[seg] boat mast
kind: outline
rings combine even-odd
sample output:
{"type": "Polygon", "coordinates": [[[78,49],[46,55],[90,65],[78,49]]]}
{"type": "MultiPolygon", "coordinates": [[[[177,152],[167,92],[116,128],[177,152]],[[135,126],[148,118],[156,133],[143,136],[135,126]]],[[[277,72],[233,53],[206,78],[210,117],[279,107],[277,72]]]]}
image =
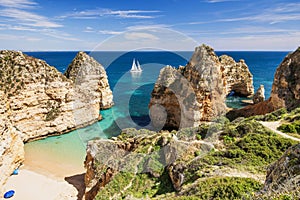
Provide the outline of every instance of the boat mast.
{"type": "Polygon", "coordinates": [[[140,71],[142,71],[139,61],[137,59],[137,69],[140,71]]]}
{"type": "Polygon", "coordinates": [[[137,70],[137,65],[136,67],[135,59],[133,59],[133,61],[131,71],[133,71],[137,70]]]}

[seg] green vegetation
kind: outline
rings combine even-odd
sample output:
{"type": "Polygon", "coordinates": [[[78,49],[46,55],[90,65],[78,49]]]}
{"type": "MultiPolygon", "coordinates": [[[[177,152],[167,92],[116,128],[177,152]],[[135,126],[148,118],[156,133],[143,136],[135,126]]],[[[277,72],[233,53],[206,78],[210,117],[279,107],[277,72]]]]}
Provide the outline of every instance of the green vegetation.
{"type": "Polygon", "coordinates": [[[254,118],[261,121],[277,121],[283,118],[287,115],[287,111],[286,108],[282,108],[280,109],[279,109],[271,113],[269,113],[265,115],[262,115],[251,117],[254,118]]]}
{"type": "Polygon", "coordinates": [[[261,183],[249,178],[227,177],[215,177],[213,178],[209,178],[203,179],[197,182],[196,186],[191,186],[188,190],[183,192],[183,196],[193,196],[199,199],[215,199],[224,200],[229,199],[227,200],[240,199],[251,199],[251,196],[253,196],[254,192],[258,191],[261,187],[261,183]]]}
{"type": "Polygon", "coordinates": [[[60,110],[60,105],[56,102],[51,102],[50,100],[48,101],[47,102],[47,108],[49,109],[45,117],[45,121],[51,121],[55,119],[59,116],[60,110]]]}
{"type": "MultiPolygon", "coordinates": [[[[183,200],[206,199],[252,199],[258,196],[255,193],[261,189],[262,183],[251,178],[243,178],[230,176],[231,169],[242,173],[259,177],[265,177],[267,168],[270,164],[279,159],[288,148],[297,143],[292,140],[280,136],[266,128],[257,121],[262,119],[262,115],[258,117],[244,118],[239,118],[231,122],[224,118],[219,118],[211,124],[203,124],[195,128],[189,128],[178,131],[156,133],[144,130],[140,131],[133,129],[126,129],[117,139],[123,142],[135,141],[136,147],[132,152],[144,154],[143,158],[136,162],[137,172],[119,172],[98,194],[96,199],[107,199],[114,196],[117,199],[128,199],[132,198],[149,199],[172,199],[183,200]],[[174,154],[179,156],[171,166],[181,166],[179,171],[184,178],[179,191],[175,191],[169,174],[170,166],[163,164],[171,154],[166,153],[164,147],[170,143],[182,149],[181,152],[171,148],[174,154]],[[207,140],[210,136],[214,137],[215,134],[218,136],[216,148],[209,151],[198,140],[207,140]],[[193,140],[193,144],[186,149],[186,143],[193,140]],[[176,143],[173,138],[174,134],[177,138],[176,143]]],[[[290,115],[283,109],[264,117],[264,120],[287,118],[290,115]]],[[[279,200],[288,199],[293,196],[289,194],[273,196],[279,200]]],[[[293,123],[298,121],[293,116],[293,123]]],[[[300,115],[300,110],[295,112],[300,115]]]]}
{"type": "Polygon", "coordinates": [[[283,123],[277,128],[278,130],[291,135],[295,137],[296,137],[300,138],[300,108],[298,108],[289,113],[285,114],[282,118],[283,123]]]}

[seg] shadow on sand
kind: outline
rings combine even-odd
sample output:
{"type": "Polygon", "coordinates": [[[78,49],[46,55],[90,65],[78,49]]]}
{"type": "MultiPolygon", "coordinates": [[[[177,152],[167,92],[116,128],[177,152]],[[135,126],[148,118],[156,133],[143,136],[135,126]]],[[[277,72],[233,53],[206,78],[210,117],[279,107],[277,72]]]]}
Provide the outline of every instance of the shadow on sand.
{"type": "Polygon", "coordinates": [[[65,181],[69,182],[68,183],[72,185],[77,189],[78,193],[77,198],[78,200],[82,200],[85,192],[86,187],[85,189],[85,185],[84,180],[85,173],[81,174],[80,174],[68,177],[65,177],[65,181]]]}

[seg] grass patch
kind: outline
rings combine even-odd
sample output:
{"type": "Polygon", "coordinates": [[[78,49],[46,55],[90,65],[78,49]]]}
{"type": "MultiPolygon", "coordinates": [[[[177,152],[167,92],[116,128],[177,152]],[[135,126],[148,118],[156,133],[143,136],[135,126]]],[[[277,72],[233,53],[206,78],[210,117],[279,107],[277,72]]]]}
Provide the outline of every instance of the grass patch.
{"type": "MultiPolygon", "coordinates": [[[[188,191],[183,193],[183,196],[192,196],[192,199],[197,197],[199,199],[218,199],[222,200],[245,199],[250,199],[253,194],[260,189],[262,185],[258,182],[253,179],[248,178],[228,177],[215,177],[213,178],[209,178],[199,181],[195,187],[191,187],[188,191]]],[[[181,197],[180,199],[188,199],[191,197],[181,197]]]]}

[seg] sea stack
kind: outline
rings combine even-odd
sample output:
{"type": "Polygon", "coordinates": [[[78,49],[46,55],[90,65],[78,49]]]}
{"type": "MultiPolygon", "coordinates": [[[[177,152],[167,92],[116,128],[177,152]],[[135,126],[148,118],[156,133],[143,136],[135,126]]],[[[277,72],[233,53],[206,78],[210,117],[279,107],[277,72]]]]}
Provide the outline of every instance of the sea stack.
{"type": "Polygon", "coordinates": [[[186,127],[198,126],[202,121],[210,121],[219,116],[226,113],[225,97],[232,91],[236,94],[242,96],[250,96],[254,94],[252,75],[244,61],[242,60],[236,63],[231,57],[227,56],[218,57],[212,48],[205,45],[203,45],[196,48],[192,57],[186,66],[178,69],[168,66],[162,69],[151,94],[150,109],[151,120],[154,126],[169,129],[176,129],[186,127]]]}
{"type": "MultiPolygon", "coordinates": [[[[18,51],[10,51],[4,50],[0,52],[0,88],[8,98],[4,104],[8,106],[10,111],[7,117],[15,128],[21,132],[20,136],[23,141],[27,141],[55,134],[61,134],[72,130],[81,127],[88,125],[97,121],[102,117],[99,113],[101,105],[106,108],[112,105],[112,98],[111,93],[107,92],[107,75],[103,72],[103,68],[99,70],[99,74],[93,79],[90,77],[92,83],[96,82],[98,87],[87,87],[88,82],[83,83],[84,86],[79,86],[62,74],[55,68],[48,65],[45,61],[28,56],[18,51]],[[95,78],[99,78],[98,82],[95,78]]],[[[84,58],[87,67],[97,65],[93,59],[88,59],[86,54],[84,58]]],[[[76,61],[80,62],[79,57],[76,61]]]]}
{"type": "Polygon", "coordinates": [[[238,110],[234,110],[230,111],[227,115],[230,119],[232,119],[243,116],[243,117],[247,117],[255,115],[262,115],[276,110],[284,107],[288,110],[291,110],[300,106],[300,47],[295,51],[287,55],[278,67],[276,71],[272,87],[270,98],[265,101],[259,103],[254,105],[250,105],[238,110]]]}
{"type": "Polygon", "coordinates": [[[265,100],[265,96],[264,94],[265,92],[264,85],[260,85],[260,86],[257,90],[253,97],[253,103],[256,104],[264,101],[265,100]]]}
{"type": "Polygon", "coordinates": [[[109,85],[107,75],[104,67],[93,58],[88,55],[84,52],[79,52],[73,60],[66,71],[65,76],[74,82],[78,86],[79,86],[84,90],[93,90],[94,98],[99,100],[101,110],[102,109],[107,109],[113,106],[113,97],[112,92],[109,85]]]}

